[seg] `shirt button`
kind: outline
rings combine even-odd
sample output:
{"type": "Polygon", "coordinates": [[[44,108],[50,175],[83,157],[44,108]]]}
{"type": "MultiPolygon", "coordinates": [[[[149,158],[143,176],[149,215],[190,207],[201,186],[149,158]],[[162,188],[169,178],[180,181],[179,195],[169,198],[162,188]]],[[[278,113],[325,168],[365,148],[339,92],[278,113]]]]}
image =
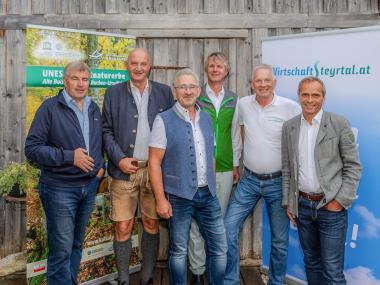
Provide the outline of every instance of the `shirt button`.
{"type": "Polygon", "coordinates": [[[137,131],[138,130],[134,129],[133,128],[132,133],[136,133],[137,131]]]}
{"type": "Polygon", "coordinates": [[[130,144],[129,146],[130,148],[134,148],[134,144],[130,144]]]}
{"type": "Polygon", "coordinates": [[[138,114],[136,114],[132,117],[137,118],[138,118],[138,114]]]}

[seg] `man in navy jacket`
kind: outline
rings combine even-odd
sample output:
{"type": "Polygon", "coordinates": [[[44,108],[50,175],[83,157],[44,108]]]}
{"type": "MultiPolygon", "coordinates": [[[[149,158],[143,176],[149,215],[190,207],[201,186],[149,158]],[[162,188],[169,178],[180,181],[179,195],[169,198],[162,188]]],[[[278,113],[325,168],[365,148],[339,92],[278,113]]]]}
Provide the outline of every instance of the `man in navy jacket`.
{"type": "Polygon", "coordinates": [[[102,149],[102,123],[100,109],[87,95],[90,79],[90,68],[84,63],[76,61],[70,63],[65,67],[63,79],[64,89],[60,91],[58,95],[44,101],[36,113],[28,134],[25,145],[25,154],[28,159],[39,164],[41,168],[41,174],[39,186],[39,193],[46,216],[49,248],[47,267],[47,281],[49,285],[62,284],[78,284],[76,278],[79,271],[84,236],[87,223],[92,211],[99,180],[104,175],[102,149]]]}
{"type": "Polygon", "coordinates": [[[114,248],[119,278],[119,284],[129,285],[129,264],[132,248],[131,236],[136,208],[139,201],[144,231],[142,235],[141,246],[142,259],[141,278],[141,285],[152,284],[152,278],[159,245],[159,217],[156,212],[155,198],[149,181],[147,168],[148,152],[148,142],[153,122],[157,114],[171,107],[174,103],[170,87],[160,83],[148,80],[151,65],[149,56],[146,50],[141,48],[135,48],[129,55],[126,66],[130,76],[130,81],[119,83],[107,89],[104,100],[103,111],[103,142],[109,159],[108,171],[112,179],[110,186],[112,209],[111,218],[115,223],[115,231],[114,248]]]}

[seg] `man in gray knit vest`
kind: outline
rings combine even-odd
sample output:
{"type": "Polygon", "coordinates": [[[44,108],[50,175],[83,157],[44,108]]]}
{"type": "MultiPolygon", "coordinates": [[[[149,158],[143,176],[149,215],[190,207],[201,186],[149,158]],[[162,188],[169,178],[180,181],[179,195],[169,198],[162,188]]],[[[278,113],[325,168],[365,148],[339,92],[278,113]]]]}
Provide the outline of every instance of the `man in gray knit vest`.
{"type": "Polygon", "coordinates": [[[169,86],[153,81],[148,80],[151,65],[148,53],[145,49],[137,48],[130,52],[126,65],[130,77],[130,81],[119,83],[107,89],[104,99],[103,112],[103,143],[109,159],[108,171],[112,179],[110,186],[110,190],[112,207],[111,218],[115,223],[115,231],[114,248],[120,285],[129,285],[129,261],[131,256],[132,246],[131,236],[137,204],[139,204],[143,226],[143,232],[141,242],[142,265],[141,270],[141,285],[154,284],[152,279],[159,246],[159,217],[156,212],[155,199],[149,182],[147,168],[149,135],[154,119],[158,113],[171,107],[174,102],[171,90],[169,86]]]}
{"type": "Polygon", "coordinates": [[[216,195],[216,187],[214,167],[214,133],[212,121],[208,114],[200,110],[196,103],[201,91],[197,75],[191,69],[183,69],[176,74],[173,90],[178,101],[172,108],[158,115],[154,121],[149,146],[149,173],[156,200],[156,207],[157,213],[168,221],[170,239],[168,264],[171,284],[180,285],[187,285],[187,254],[191,222],[194,218],[206,243],[207,253],[206,273],[209,285],[219,285],[223,283],[226,261],[227,244],[220,205],[216,195]]]}

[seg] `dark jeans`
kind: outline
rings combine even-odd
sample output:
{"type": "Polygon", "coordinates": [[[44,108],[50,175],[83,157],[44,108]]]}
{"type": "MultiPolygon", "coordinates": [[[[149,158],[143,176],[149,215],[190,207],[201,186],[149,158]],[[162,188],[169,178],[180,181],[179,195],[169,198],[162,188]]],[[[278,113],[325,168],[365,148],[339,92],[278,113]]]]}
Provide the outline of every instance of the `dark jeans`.
{"type": "Polygon", "coordinates": [[[49,251],[47,265],[47,283],[50,285],[77,284],[76,278],[79,271],[81,256],[82,258],[82,247],[86,226],[93,208],[97,188],[99,180],[95,177],[89,184],[81,187],[62,187],[50,186],[40,182],[39,189],[40,197],[45,212],[47,224],[48,242],[49,251]]]}
{"type": "Polygon", "coordinates": [[[307,279],[309,285],[329,285],[346,284],[345,278],[343,273],[344,261],[344,251],[347,227],[348,223],[347,211],[343,210],[339,212],[335,212],[329,211],[324,208],[315,209],[319,202],[310,201],[300,196],[299,203],[299,213],[297,221],[298,230],[300,242],[303,250],[304,256],[305,267],[307,279]]]}
{"type": "Polygon", "coordinates": [[[201,234],[206,244],[206,272],[209,285],[222,285],[225,271],[226,263],[227,244],[222,215],[218,199],[210,194],[208,187],[201,187],[196,193],[193,200],[184,199],[174,195],[168,194],[168,199],[172,207],[173,215],[168,222],[170,243],[168,264],[170,273],[171,285],[187,285],[187,257],[190,227],[193,217],[199,228],[201,234]]]}

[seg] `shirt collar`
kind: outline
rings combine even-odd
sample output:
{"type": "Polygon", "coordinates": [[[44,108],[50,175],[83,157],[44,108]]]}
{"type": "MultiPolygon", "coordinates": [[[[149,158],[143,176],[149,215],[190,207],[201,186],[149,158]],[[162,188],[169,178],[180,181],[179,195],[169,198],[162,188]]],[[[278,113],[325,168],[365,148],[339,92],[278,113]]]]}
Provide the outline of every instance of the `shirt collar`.
{"type": "MultiPolygon", "coordinates": [[[[208,96],[212,95],[212,96],[216,97],[216,95],[207,82],[206,85],[205,89],[208,96]]],[[[223,97],[225,93],[224,86],[222,86],[222,88],[218,95],[218,99],[220,95],[222,97],[223,97]]]]}
{"type": "MultiPolygon", "coordinates": [[[[76,106],[75,100],[69,95],[65,89],[63,89],[62,93],[66,102],[66,103],[69,107],[69,105],[74,105],[76,106]]],[[[84,98],[84,102],[88,107],[89,103],[90,105],[91,99],[90,97],[86,95],[84,98]]]]}
{"type": "MultiPolygon", "coordinates": [[[[321,110],[314,116],[312,120],[312,124],[320,125],[322,118],[323,113],[323,109],[319,109],[321,110]]],[[[305,120],[303,113],[301,116],[301,123],[302,121],[307,122],[306,119],[305,120]]]]}
{"type": "MultiPolygon", "coordinates": [[[[272,101],[267,105],[263,108],[273,105],[274,106],[278,106],[280,104],[277,94],[274,92],[272,101]]],[[[257,105],[261,107],[262,109],[263,107],[257,102],[256,98],[256,94],[252,94],[252,102],[257,105]]]]}
{"type": "MultiPolygon", "coordinates": [[[[177,101],[174,106],[177,113],[180,117],[186,121],[191,121],[189,113],[189,111],[180,105],[181,104],[177,101]]],[[[200,107],[196,104],[195,103],[195,107],[196,113],[195,120],[196,122],[199,118],[199,115],[200,107]]]]}
{"type": "MultiPolygon", "coordinates": [[[[139,91],[138,87],[135,86],[131,80],[130,79],[130,83],[131,89],[134,89],[139,91]]],[[[149,88],[149,80],[147,80],[144,90],[144,92],[148,90],[149,88]]]]}

